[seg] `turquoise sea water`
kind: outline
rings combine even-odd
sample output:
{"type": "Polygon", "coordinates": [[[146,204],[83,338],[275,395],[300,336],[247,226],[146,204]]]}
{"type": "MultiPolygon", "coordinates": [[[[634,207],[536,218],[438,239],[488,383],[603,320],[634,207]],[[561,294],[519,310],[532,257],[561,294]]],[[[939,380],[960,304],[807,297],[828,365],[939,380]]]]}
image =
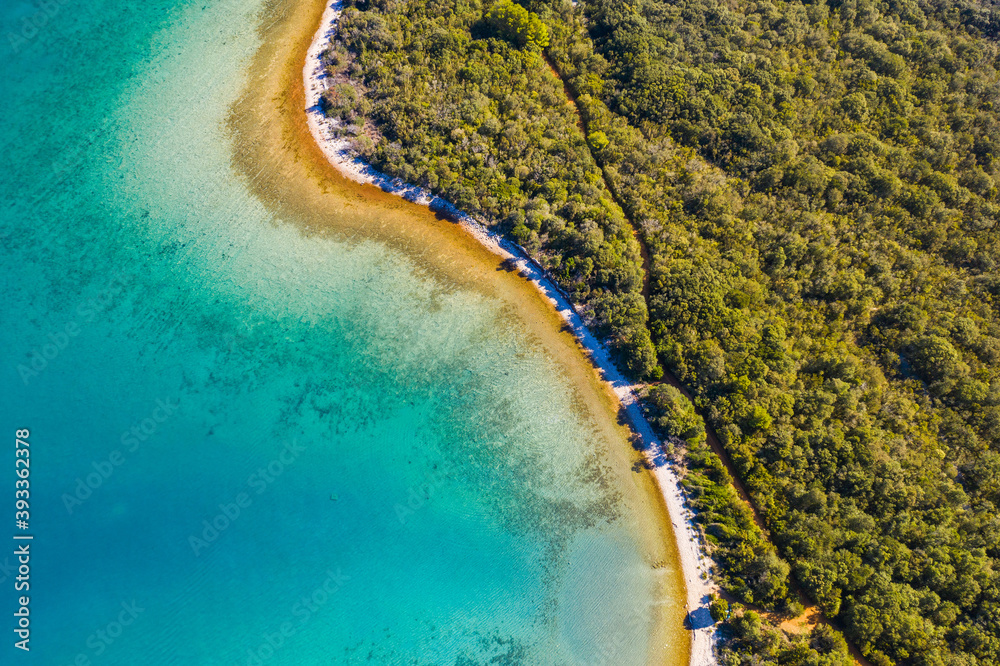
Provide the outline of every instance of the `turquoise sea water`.
{"type": "MultiPolygon", "coordinates": [[[[576,414],[571,391],[552,361],[501,318],[500,305],[484,296],[437,283],[406,257],[370,240],[347,244],[303,235],[256,200],[233,171],[225,121],[257,44],[259,4],[253,0],[38,2],[2,2],[3,205],[0,209],[3,365],[0,424],[12,450],[15,428],[31,428],[31,653],[13,648],[14,577],[3,566],[15,546],[0,549],[0,664],[502,664],[643,663],[657,597],[657,574],[642,560],[632,517],[598,478],[593,426],[576,414]]],[[[0,473],[0,543],[13,544],[13,450],[0,473]]]]}

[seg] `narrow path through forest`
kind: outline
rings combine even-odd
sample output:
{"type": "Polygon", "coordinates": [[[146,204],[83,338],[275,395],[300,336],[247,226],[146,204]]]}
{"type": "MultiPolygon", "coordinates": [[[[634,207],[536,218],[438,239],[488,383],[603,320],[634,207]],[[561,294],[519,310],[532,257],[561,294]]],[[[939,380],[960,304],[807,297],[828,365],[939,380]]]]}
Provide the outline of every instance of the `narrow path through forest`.
{"type": "MultiPolygon", "coordinates": [[[[643,281],[642,294],[649,310],[651,259],[645,242],[621,197],[608,177],[603,165],[586,139],[589,133],[586,121],[579,108],[575,94],[548,54],[542,54],[552,73],[561,83],[567,98],[567,103],[571,105],[577,117],[577,124],[583,134],[591,157],[601,170],[603,182],[628,223],[639,246],[642,259],[643,281]]],[[[770,534],[759,510],[747,491],[731,458],[722,445],[718,435],[705,419],[707,441],[712,451],[719,457],[732,479],[732,483],[738,495],[751,510],[754,521],[769,539],[770,534]]],[[[782,629],[790,633],[799,633],[808,625],[824,623],[844,633],[839,624],[827,617],[815,602],[806,595],[792,573],[789,577],[789,585],[804,607],[803,613],[797,617],[788,619],[779,624],[782,629]]],[[[692,395],[671,371],[664,367],[663,381],[675,387],[693,403],[692,395]]],[[[851,656],[859,666],[872,666],[863,656],[858,648],[848,639],[847,644],[851,656]]]]}
{"type": "Polygon", "coordinates": [[[642,262],[643,281],[642,294],[648,306],[651,269],[651,260],[646,245],[638,232],[636,225],[629,215],[618,193],[604,171],[604,167],[593,153],[592,149],[587,139],[589,133],[586,122],[578,106],[575,94],[547,54],[543,53],[543,57],[554,77],[562,84],[567,100],[567,104],[571,106],[577,118],[577,124],[582,133],[589,152],[592,158],[601,171],[603,183],[615,202],[622,211],[624,219],[629,223],[633,236],[639,245],[642,262]]]}
{"type": "MultiPolygon", "coordinates": [[[[631,217],[619,194],[614,187],[612,182],[608,179],[603,166],[588,143],[587,146],[592,158],[601,170],[603,183],[622,212],[624,219],[629,223],[634,237],[639,244],[643,265],[643,295],[649,310],[649,288],[651,269],[650,254],[635,222],[631,217]]],[[[766,533],[767,529],[758,508],[747,492],[730,457],[723,447],[717,435],[711,427],[706,425],[707,440],[711,448],[720,458],[733,479],[733,484],[738,494],[750,507],[755,523],[766,533]]],[[[561,82],[567,98],[567,103],[573,108],[578,120],[578,125],[585,138],[589,133],[588,127],[572,90],[546,53],[545,60],[553,74],[561,82]]],[[[679,389],[693,404],[693,397],[672,372],[665,368],[663,381],[679,389]]]]}

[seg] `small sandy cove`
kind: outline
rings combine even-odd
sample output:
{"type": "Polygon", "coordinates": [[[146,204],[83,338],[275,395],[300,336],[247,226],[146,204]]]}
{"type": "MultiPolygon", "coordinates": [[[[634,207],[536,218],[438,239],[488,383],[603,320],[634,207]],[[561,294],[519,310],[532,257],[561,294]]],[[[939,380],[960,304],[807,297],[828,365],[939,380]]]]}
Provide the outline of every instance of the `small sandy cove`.
{"type": "Polygon", "coordinates": [[[655,459],[662,446],[642,412],[633,386],[612,363],[608,350],[592,335],[567,297],[521,247],[503,238],[444,200],[423,189],[386,176],[365,163],[352,152],[349,141],[336,135],[336,123],[325,118],[319,107],[319,100],[326,87],[326,77],[319,58],[336,30],[343,5],[338,1],[326,7],[318,30],[309,48],[303,72],[308,123],[311,133],[331,164],[346,177],[359,183],[372,184],[455,219],[467,231],[491,251],[513,263],[522,275],[531,281],[552,304],[586,350],[599,373],[610,386],[625,410],[635,433],[642,441],[642,449],[647,452],[652,472],[662,493],[675,534],[686,588],[689,627],[691,631],[691,666],[704,666],[716,663],[713,653],[714,627],[708,612],[709,596],[716,588],[709,576],[710,561],[704,554],[673,463],[656,464],[655,459]]]}

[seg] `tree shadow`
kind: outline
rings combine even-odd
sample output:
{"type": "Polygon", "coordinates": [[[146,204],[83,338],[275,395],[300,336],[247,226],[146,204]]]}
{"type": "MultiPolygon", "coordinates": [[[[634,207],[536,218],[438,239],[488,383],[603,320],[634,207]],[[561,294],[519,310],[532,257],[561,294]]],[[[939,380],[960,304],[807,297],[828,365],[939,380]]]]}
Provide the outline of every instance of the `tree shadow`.
{"type": "Polygon", "coordinates": [[[514,272],[519,270],[516,261],[509,257],[502,260],[496,269],[497,271],[514,272]]]}
{"type": "MultiPolygon", "coordinates": [[[[646,440],[634,432],[630,437],[630,444],[635,451],[642,453],[644,457],[632,465],[632,469],[636,472],[655,469],[667,465],[669,461],[669,456],[660,443],[646,440]]],[[[618,411],[618,424],[628,426],[630,422],[625,409],[621,407],[618,411]]]]}
{"type": "Polygon", "coordinates": [[[716,623],[711,616],[708,605],[704,605],[700,607],[688,612],[684,622],[685,626],[688,630],[695,630],[707,628],[712,626],[716,623]]]}

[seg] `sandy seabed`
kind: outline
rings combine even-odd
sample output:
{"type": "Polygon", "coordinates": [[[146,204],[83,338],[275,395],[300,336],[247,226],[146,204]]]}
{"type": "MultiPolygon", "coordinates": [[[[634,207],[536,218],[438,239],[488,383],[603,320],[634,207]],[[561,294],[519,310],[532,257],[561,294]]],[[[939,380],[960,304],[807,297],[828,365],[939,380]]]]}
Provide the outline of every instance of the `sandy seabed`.
{"type": "Polygon", "coordinates": [[[709,577],[710,561],[705,554],[690,511],[686,505],[678,474],[672,462],[663,462],[658,455],[662,446],[645,417],[636,396],[636,387],[627,380],[612,362],[608,350],[585,326],[582,319],[568,298],[545,272],[520,246],[498,235],[448,202],[423,189],[380,173],[354,154],[350,141],[339,134],[337,123],[326,118],[320,110],[319,101],[328,84],[320,57],[335,32],[342,9],[342,2],[335,2],[325,7],[320,26],[309,48],[303,70],[306,110],[310,132],[331,164],[345,177],[358,183],[370,184],[453,218],[470,234],[492,252],[514,263],[521,274],[532,283],[553,306],[588,353],[595,367],[625,410],[636,434],[640,438],[667,509],[677,542],[680,563],[686,588],[688,616],[691,632],[691,666],[703,666],[716,663],[713,652],[715,630],[707,609],[710,596],[717,588],[709,577]]]}

